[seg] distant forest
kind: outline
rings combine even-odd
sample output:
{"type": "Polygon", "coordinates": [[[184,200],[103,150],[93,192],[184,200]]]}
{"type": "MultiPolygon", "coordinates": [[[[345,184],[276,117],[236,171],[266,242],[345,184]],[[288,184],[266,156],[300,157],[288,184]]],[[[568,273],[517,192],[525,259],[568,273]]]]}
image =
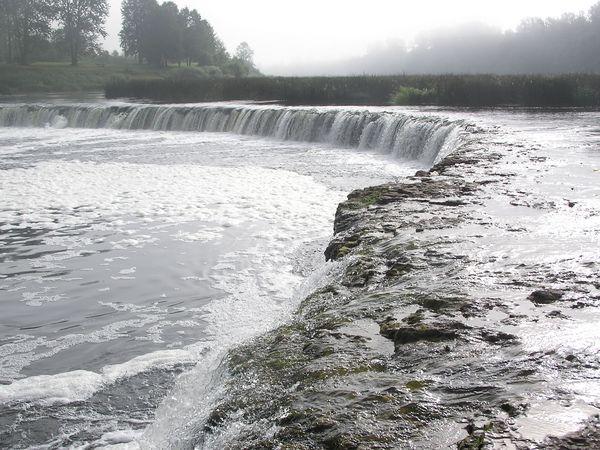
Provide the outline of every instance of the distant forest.
{"type": "MultiPolygon", "coordinates": [[[[227,74],[241,76],[258,73],[254,67],[252,50],[246,42],[241,43],[232,57],[211,26],[197,11],[184,8],[180,10],[176,4],[170,1],[160,4],[155,0],[123,0],[121,10],[123,18],[122,29],[119,35],[124,55],[156,67],[165,67],[169,64],[184,65],[215,66],[214,75],[227,74]]],[[[69,61],[73,65],[77,65],[82,57],[88,56],[109,55],[99,44],[100,38],[106,37],[105,22],[108,15],[108,0],[0,0],[0,62],[26,65],[36,61],[53,62],[69,61]]]]}
{"type": "Polygon", "coordinates": [[[600,73],[600,1],[586,13],[566,14],[559,18],[527,18],[514,30],[504,31],[481,24],[474,24],[436,30],[422,35],[410,47],[400,41],[371,49],[364,56],[347,60],[311,65],[283,67],[276,69],[277,73],[289,75],[335,75],[368,74],[381,75],[398,74],[539,74],[600,73]]]}
{"type": "MultiPolygon", "coordinates": [[[[366,55],[348,60],[283,68],[275,72],[291,75],[412,74],[537,74],[600,73],[600,1],[587,12],[566,14],[559,18],[527,18],[514,30],[503,31],[486,25],[474,24],[439,30],[422,35],[410,46],[398,42],[370,50],[366,55]]],[[[233,55],[229,54],[213,28],[195,9],[180,8],[170,0],[159,4],[157,0],[123,0],[121,8],[123,20],[120,38],[123,54],[113,57],[158,68],[170,66],[200,66],[203,70],[179,71],[185,76],[202,74],[209,77],[260,75],[253,64],[253,51],[247,43],[240,44],[233,55]]],[[[27,65],[33,62],[69,62],[76,66],[82,57],[95,56],[110,57],[98,42],[107,35],[104,26],[108,13],[107,0],[0,0],[0,62],[27,65]]]]}

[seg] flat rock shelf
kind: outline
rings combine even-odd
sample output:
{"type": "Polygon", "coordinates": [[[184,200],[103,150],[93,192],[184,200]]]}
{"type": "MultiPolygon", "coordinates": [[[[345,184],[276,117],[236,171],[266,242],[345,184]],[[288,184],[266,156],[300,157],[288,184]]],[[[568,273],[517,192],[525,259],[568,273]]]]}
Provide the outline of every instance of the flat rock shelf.
{"type": "Polygon", "coordinates": [[[588,238],[598,240],[598,202],[576,212],[572,201],[549,201],[544,184],[522,181],[544,168],[544,159],[536,159],[524,145],[490,145],[489,140],[476,138],[470,146],[459,149],[428,171],[421,171],[404,182],[387,184],[354,191],[336,210],[334,237],[325,251],[327,259],[338,262],[339,277],[304,300],[290,323],[232,351],[226,361],[231,374],[224,398],[214,409],[196,446],[233,448],[340,449],[395,448],[515,448],[590,448],[599,443],[597,382],[600,371],[596,326],[600,301],[597,259],[576,248],[553,261],[544,256],[555,238],[545,230],[532,237],[536,227],[588,217],[588,238]]]}

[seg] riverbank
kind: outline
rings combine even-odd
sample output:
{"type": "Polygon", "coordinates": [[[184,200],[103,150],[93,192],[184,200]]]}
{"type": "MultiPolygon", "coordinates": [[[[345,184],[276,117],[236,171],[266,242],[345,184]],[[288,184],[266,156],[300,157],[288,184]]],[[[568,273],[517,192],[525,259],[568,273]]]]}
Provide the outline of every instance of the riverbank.
{"type": "Polygon", "coordinates": [[[600,230],[595,168],[556,164],[542,150],[473,129],[472,140],[427,172],[420,172],[403,183],[386,184],[353,192],[336,210],[334,238],[326,250],[326,258],[335,262],[331,281],[302,302],[293,321],[231,352],[226,362],[231,374],[224,399],[215,407],[197,444],[208,447],[283,448],[446,448],[480,448],[486,444],[506,444],[522,448],[585,448],[598,441],[598,400],[596,385],[600,372],[596,331],[600,302],[596,245],[600,230]],[[582,184],[568,183],[576,171],[582,184]]]}
{"type": "Polygon", "coordinates": [[[505,76],[491,75],[413,75],[379,76],[315,77],[259,77],[237,78],[208,78],[193,80],[142,79],[114,80],[106,85],[105,93],[108,98],[128,97],[148,99],[165,102],[194,102],[243,100],[266,101],[279,101],[288,105],[424,105],[481,107],[488,106],[561,107],[600,106],[600,75],[573,75],[554,76],[534,75],[505,76]]]}
{"type": "Polygon", "coordinates": [[[71,92],[102,91],[107,83],[114,79],[125,80],[132,78],[139,80],[158,80],[177,70],[176,68],[164,69],[156,69],[148,66],[131,63],[106,63],[92,60],[84,61],[79,66],[72,66],[66,63],[35,63],[26,66],[9,64],[0,64],[0,95],[28,93],[71,92]]]}

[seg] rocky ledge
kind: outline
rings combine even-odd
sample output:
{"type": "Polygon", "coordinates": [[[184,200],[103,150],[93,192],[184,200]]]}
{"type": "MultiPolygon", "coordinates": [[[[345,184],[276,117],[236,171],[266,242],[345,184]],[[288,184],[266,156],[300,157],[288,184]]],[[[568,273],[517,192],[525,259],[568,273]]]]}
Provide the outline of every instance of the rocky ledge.
{"type": "Polygon", "coordinates": [[[482,137],[455,152],[427,172],[420,172],[405,182],[372,187],[354,192],[338,208],[335,219],[335,235],[325,253],[339,275],[303,301],[292,322],[232,351],[226,362],[229,367],[228,393],[214,410],[201,434],[220,441],[225,448],[335,449],[400,448],[483,448],[490,446],[513,448],[584,448],[599,442],[597,406],[568,389],[569,383],[594,383],[599,379],[600,355],[583,349],[563,350],[545,345],[549,333],[582,323],[581,315],[597,314],[599,299],[598,261],[572,259],[561,268],[540,258],[538,263],[513,250],[522,247],[531,230],[515,217],[561,213],[572,207],[550,202],[533,189],[523,188],[516,167],[540,168],[543,163],[531,157],[526,148],[492,147],[482,137]],[[583,411],[589,420],[563,432],[549,425],[548,433],[538,433],[545,416],[583,411]]]}

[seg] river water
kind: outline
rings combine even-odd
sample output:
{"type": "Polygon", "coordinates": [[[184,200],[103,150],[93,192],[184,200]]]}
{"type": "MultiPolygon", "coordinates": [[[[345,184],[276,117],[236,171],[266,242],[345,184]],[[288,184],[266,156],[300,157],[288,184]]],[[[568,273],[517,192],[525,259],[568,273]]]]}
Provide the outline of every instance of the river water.
{"type": "Polygon", "coordinates": [[[0,447],[16,448],[98,447],[147,440],[167,423],[164,404],[175,404],[182,414],[201,415],[219,393],[220,362],[228,349],[289,319],[299,301],[336,272],[334,263],[324,263],[322,252],[331,236],[336,206],[355,188],[399,180],[438,161],[458,145],[466,145],[473,124],[484,130],[504,130],[502,139],[526,142],[555,158],[556,165],[589,187],[585,201],[596,202],[594,167],[600,169],[600,114],[593,112],[456,111],[368,108],[288,108],[270,105],[228,104],[190,105],[150,105],[87,99],[83,102],[57,98],[44,101],[14,100],[0,104],[0,308],[0,447]]]}

